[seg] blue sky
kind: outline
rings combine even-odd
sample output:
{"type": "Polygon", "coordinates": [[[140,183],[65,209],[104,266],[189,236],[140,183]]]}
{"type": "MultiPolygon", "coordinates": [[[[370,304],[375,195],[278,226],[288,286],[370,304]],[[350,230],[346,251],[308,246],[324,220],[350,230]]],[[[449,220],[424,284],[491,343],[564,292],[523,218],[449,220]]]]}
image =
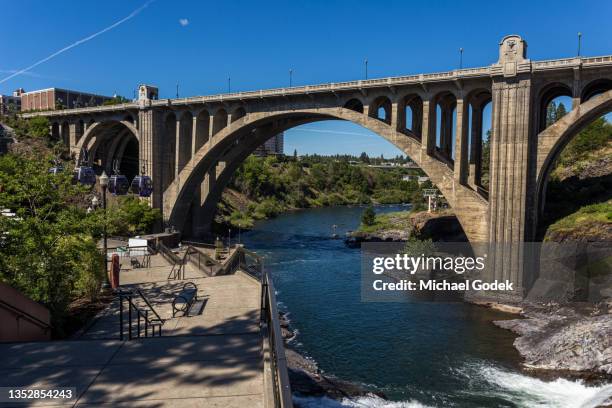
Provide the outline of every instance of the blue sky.
{"type": "MultiPolygon", "coordinates": [[[[0,83],[0,93],[8,93],[19,86],[29,90],[54,86],[131,97],[136,86],[143,82],[159,85],[161,97],[174,97],[178,83],[180,96],[186,96],[225,92],[229,76],[233,91],[286,86],[291,68],[295,85],[358,79],[364,76],[363,59],[368,58],[369,78],[448,70],[458,67],[459,48],[464,47],[464,67],[489,65],[497,59],[499,40],[506,34],[517,33],[528,41],[528,56],[533,59],[561,58],[576,55],[577,31],[583,32],[583,55],[612,54],[612,1],[516,1],[508,3],[485,1],[293,1],[213,1],[154,0],[137,15],[114,28],[55,57],[26,73],[0,83]]],[[[19,2],[4,2],[2,20],[3,39],[0,44],[0,81],[14,71],[27,67],[57,51],[118,21],[143,5],[146,1],[126,0],[101,2],[23,0],[19,2]]],[[[286,150],[304,153],[358,153],[365,150],[372,155],[396,155],[397,151],[393,146],[356,125],[334,122],[326,122],[287,131],[286,150]]]]}

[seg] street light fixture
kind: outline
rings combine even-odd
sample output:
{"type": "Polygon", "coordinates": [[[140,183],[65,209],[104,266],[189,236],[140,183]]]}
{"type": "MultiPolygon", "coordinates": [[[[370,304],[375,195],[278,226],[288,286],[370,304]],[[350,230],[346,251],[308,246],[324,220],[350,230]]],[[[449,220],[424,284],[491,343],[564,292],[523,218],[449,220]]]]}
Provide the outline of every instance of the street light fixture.
{"type": "Polygon", "coordinates": [[[581,41],[582,33],[580,32],[577,33],[578,37],[578,43],[577,56],[580,57],[581,51],[581,41]]]}
{"type": "Polygon", "coordinates": [[[102,286],[105,290],[110,287],[108,272],[107,251],[107,229],[106,225],[107,221],[107,206],[106,193],[109,183],[109,178],[104,171],[103,172],[99,179],[100,185],[102,189],[102,203],[104,215],[103,230],[103,247],[104,265],[105,279],[102,286]]]}
{"type": "Polygon", "coordinates": [[[367,57],[364,61],[365,69],[365,78],[367,81],[368,77],[368,60],[367,57]]]}
{"type": "Polygon", "coordinates": [[[463,65],[462,60],[463,62],[463,53],[464,49],[463,48],[459,48],[460,54],[460,60],[459,69],[462,69],[463,65]]]}
{"type": "Polygon", "coordinates": [[[292,76],[293,70],[291,69],[289,69],[289,87],[292,87],[292,76]]]}

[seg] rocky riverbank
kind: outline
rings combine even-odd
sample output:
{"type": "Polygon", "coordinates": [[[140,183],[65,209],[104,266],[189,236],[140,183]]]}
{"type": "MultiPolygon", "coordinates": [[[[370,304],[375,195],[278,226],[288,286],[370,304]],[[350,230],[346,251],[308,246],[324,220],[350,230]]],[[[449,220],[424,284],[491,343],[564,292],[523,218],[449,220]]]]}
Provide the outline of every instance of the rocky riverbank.
{"type": "Polygon", "coordinates": [[[421,239],[430,239],[437,242],[467,242],[467,238],[461,226],[451,209],[444,210],[431,213],[424,211],[402,211],[377,215],[374,224],[369,226],[362,225],[359,229],[348,234],[346,240],[347,245],[358,248],[362,242],[405,242],[413,235],[421,239]]]}
{"type": "Polygon", "coordinates": [[[333,376],[322,373],[315,361],[304,356],[294,349],[290,343],[296,338],[296,332],[291,328],[289,319],[285,313],[281,312],[279,315],[282,334],[285,341],[285,352],[288,368],[292,392],[299,395],[311,397],[328,397],[334,399],[340,399],[372,394],[359,385],[339,379],[333,376]]]}
{"type": "Polygon", "coordinates": [[[524,364],[526,368],[559,372],[578,377],[589,379],[604,378],[612,381],[612,300],[595,304],[582,303],[554,304],[538,304],[526,303],[522,305],[521,318],[493,322],[499,327],[510,330],[519,335],[513,344],[524,359],[524,364]]]}

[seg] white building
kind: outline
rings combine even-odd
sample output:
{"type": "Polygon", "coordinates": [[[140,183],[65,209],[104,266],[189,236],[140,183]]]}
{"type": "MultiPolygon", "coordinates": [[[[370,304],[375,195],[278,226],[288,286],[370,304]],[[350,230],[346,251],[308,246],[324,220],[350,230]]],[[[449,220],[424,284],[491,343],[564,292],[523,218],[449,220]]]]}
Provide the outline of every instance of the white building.
{"type": "Polygon", "coordinates": [[[271,138],[265,142],[255,150],[253,154],[257,156],[280,155],[284,153],[284,134],[282,132],[271,138]]]}

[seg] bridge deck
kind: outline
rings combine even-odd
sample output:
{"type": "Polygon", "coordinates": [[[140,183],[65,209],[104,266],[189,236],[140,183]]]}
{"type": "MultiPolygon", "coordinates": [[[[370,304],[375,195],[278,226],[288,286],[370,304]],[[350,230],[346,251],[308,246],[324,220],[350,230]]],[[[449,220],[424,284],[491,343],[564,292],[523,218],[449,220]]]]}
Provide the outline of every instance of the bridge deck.
{"type": "MultiPolygon", "coordinates": [[[[125,286],[140,288],[163,318],[168,318],[162,330],[162,337],[125,341],[118,341],[117,303],[113,304],[97,319],[95,323],[75,340],[50,342],[10,344],[0,344],[0,386],[57,388],[62,387],[76,387],[80,399],[63,404],[59,401],[31,404],[33,406],[82,406],[101,405],[125,407],[162,407],[171,406],[200,407],[264,407],[264,365],[262,357],[262,338],[259,326],[261,288],[259,282],[238,271],[235,275],[186,279],[197,284],[199,296],[204,300],[203,311],[198,315],[172,318],[170,301],[185,281],[165,281],[131,283],[125,286]]],[[[159,265],[152,268],[126,272],[132,281],[145,280],[165,268],[159,265]]],[[[169,266],[164,270],[167,277],[169,266]]],[[[11,405],[0,403],[0,407],[11,405]]]]}

